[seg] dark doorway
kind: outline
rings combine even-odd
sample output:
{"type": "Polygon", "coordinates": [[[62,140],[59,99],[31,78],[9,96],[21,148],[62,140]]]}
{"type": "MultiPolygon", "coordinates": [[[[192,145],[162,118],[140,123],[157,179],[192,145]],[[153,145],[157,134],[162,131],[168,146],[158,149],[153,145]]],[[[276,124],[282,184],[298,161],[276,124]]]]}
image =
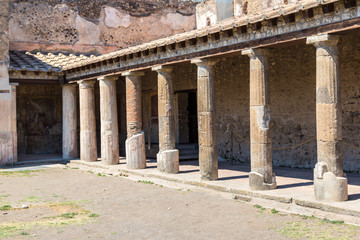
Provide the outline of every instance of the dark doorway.
{"type": "Polygon", "coordinates": [[[188,109],[189,117],[188,121],[189,137],[189,143],[198,143],[198,128],[197,109],[197,93],[195,92],[189,92],[188,97],[188,109]]]}

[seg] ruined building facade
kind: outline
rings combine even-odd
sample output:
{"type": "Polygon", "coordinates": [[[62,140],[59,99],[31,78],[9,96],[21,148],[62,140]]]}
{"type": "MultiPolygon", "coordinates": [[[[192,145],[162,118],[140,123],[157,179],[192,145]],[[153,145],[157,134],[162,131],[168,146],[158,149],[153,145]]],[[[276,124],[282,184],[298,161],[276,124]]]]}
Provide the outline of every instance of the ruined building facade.
{"type": "Polygon", "coordinates": [[[1,29],[2,69],[0,84],[1,129],[0,160],[2,164],[10,164],[25,154],[62,154],[65,159],[79,158],[85,161],[96,161],[99,157],[104,164],[117,164],[120,156],[126,155],[128,168],[146,168],[146,158],[156,158],[158,170],[173,174],[179,172],[179,159],[195,157],[199,159],[200,173],[203,180],[217,180],[218,160],[240,161],[251,165],[249,176],[250,186],[258,191],[276,188],[276,177],[273,173],[273,166],[281,166],[314,169],[315,196],[319,200],[347,200],[347,180],[343,172],[360,172],[360,90],[359,85],[360,45],[359,40],[360,0],[291,0],[255,1],[247,0],[190,2],[186,1],[107,1],[92,3],[85,1],[69,1],[61,3],[48,1],[9,1],[9,10],[1,9],[1,29]]]}

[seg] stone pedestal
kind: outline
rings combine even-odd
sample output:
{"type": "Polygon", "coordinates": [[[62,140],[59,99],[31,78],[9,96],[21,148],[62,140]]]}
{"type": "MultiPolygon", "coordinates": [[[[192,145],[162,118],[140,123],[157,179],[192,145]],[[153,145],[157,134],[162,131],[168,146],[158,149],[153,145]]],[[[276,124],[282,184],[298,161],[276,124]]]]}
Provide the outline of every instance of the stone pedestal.
{"type": "Polygon", "coordinates": [[[76,89],[76,85],[71,84],[67,85],[63,85],[62,88],[63,112],[63,139],[62,144],[63,150],[62,155],[64,159],[70,159],[78,157],[78,145],[77,122],[77,106],[76,89]]]}
{"type": "Polygon", "coordinates": [[[270,122],[270,101],[269,92],[267,56],[266,57],[267,50],[263,49],[250,49],[242,52],[243,55],[248,55],[250,58],[250,119],[251,171],[249,174],[249,184],[252,190],[267,190],[276,188],[276,179],[272,167],[272,144],[270,122]]]}
{"type": "Polygon", "coordinates": [[[175,132],[174,107],[175,107],[173,83],[172,68],[163,66],[153,67],[152,71],[158,71],[158,109],[159,131],[159,152],[157,155],[157,170],[168,173],[179,173],[179,151],[175,147],[175,132]]]}
{"type": "Polygon", "coordinates": [[[141,78],[145,74],[142,72],[126,72],[121,75],[126,76],[126,101],[127,123],[127,139],[125,143],[126,151],[127,167],[130,169],[141,169],[146,167],[145,140],[144,133],[142,129],[142,95],[141,78]]]}
{"type": "Polygon", "coordinates": [[[198,122],[199,144],[199,163],[201,178],[205,180],[218,180],[218,167],[217,144],[216,114],[215,109],[215,104],[214,93],[215,95],[214,82],[215,75],[214,66],[217,61],[212,59],[196,59],[191,61],[198,66],[197,86],[198,108],[198,122]]]}
{"type": "Polygon", "coordinates": [[[103,164],[108,165],[114,165],[119,163],[119,148],[118,125],[117,107],[116,88],[116,80],[118,80],[118,76],[112,76],[110,77],[104,77],[98,78],[99,82],[100,94],[100,106],[101,128],[101,160],[103,164]]]}
{"type": "Polygon", "coordinates": [[[314,172],[314,184],[315,196],[317,200],[332,201],[344,201],[348,199],[347,180],[344,176],[343,169],[342,146],[342,118],[340,88],[339,63],[337,47],[338,37],[326,34],[324,35],[314,36],[307,39],[307,44],[313,44],[316,48],[316,109],[317,143],[317,163],[314,172]]]}
{"type": "Polygon", "coordinates": [[[96,130],[95,110],[94,87],[94,81],[80,81],[79,84],[79,90],[80,112],[80,159],[84,161],[89,161],[89,162],[97,160],[97,153],[96,130]]]}

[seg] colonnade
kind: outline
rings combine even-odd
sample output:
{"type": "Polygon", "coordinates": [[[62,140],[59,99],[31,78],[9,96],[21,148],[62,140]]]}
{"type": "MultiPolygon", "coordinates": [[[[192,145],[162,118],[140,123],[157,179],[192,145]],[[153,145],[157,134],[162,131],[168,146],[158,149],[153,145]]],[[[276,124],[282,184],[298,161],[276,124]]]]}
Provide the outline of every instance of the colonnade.
{"type": "MultiPolygon", "coordinates": [[[[338,40],[336,36],[326,34],[307,38],[307,43],[316,46],[316,109],[317,141],[317,162],[314,172],[314,184],[315,196],[317,200],[333,201],[343,201],[348,199],[347,186],[347,179],[344,177],[341,146],[342,136],[340,93],[339,63],[337,53],[337,44],[338,40]]],[[[268,190],[276,188],[276,179],[272,165],[272,142],[270,121],[271,117],[268,72],[268,50],[264,48],[243,50],[241,54],[249,56],[250,60],[250,133],[251,171],[249,175],[249,185],[254,190],[268,190]]],[[[210,58],[201,59],[192,59],[192,63],[197,65],[198,122],[199,144],[199,165],[201,178],[205,180],[218,180],[218,165],[216,127],[215,94],[214,80],[216,59],[210,58]]],[[[158,66],[151,69],[158,73],[159,144],[159,152],[157,156],[157,167],[159,171],[167,173],[179,173],[179,152],[175,147],[174,90],[173,67],[167,66],[158,66]]],[[[127,167],[131,169],[139,169],[146,168],[145,139],[142,124],[142,100],[141,79],[144,73],[137,71],[131,71],[122,73],[126,80],[126,103],[127,125],[126,155],[127,167]]],[[[117,164],[119,159],[119,148],[116,97],[116,81],[120,76],[105,76],[97,79],[100,83],[101,141],[101,159],[104,164],[117,164]]],[[[79,81],[80,116],[80,159],[86,161],[97,161],[95,121],[94,81],[79,81]]],[[[73,158],[77,156],[76,85],[64,85],[63,90],[63,154],[64,158],[73,158]]]]}

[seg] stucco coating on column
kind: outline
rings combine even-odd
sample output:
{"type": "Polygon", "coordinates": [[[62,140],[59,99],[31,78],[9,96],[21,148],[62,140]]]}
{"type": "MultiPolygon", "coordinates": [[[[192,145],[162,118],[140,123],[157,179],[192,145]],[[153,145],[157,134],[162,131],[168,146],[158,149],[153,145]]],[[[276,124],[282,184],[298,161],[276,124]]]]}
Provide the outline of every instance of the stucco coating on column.
{"type": "Polygon", "coordinates": [[[198,108],[198,122],[199,144],[199,163],[201,178],[205,180],[218,180],[218,165],[216,125],[215,98],[214,100],[215,95],[214,80],[215,76],[214,65],[218,62],[213,59],[196,59],[191,62],[198,66],[197,86],[198,108]]]}
{"type": "Polygon", "coordinates": [[[118,80],[118,76],[112,76],[110,77],[104,77],[98,78],[99,82],[100,94],[100,106],[101,128],[101,160],[103,164],[108,165],[114,165],[119,163],[119,153],[118,120],[117,109],[116,86],[116,80],[118,80]]]}
{"type": "Polygon", "coordinates": [[[159,152],[157,155],[157,166],[158,170],[163,172],[170,173],[179,173],[179,151],[175,149],[175,133],[176,135],[174,114],[175,102],[173,82],[172,67],[166,66],[158,66],[151,69],[158,72],[158,110],[159,132],[159,152]]]}
{"type": "Polygon", "coordinates": [[[344,176],[343,169],[342,144],[342,117],[340,87],[339,64],[337,42],[338,44],[338,37],[333,35],[324,34],[307,38],[307,43],[316,46],[316,121],[317,143],[317,163],[314,170],[314,186],[315,196],[317,200],[332,201],[343,201],[348,199],[347,180],[344,176]]]}
{"type": "Polygon", "coordinates": [[[89,162],[97,160],[97,152],[96,131],[95,108],[94,85],[94,81],[80,81],[79,84],[79,90],[80,112],[80,159],[84,161],[89,161],[89,162]]]}
{"type": "Polygon", "coordinates": [[[121,75],[126,76],[126,103],[127,125],[127,139],[125,143],[126,147],[126,151],[127,167],[130,169],[141,169],[146,167],[145,140],[144,133],[142,127],[142,95],[141,78],[145,74],[142,72],[126,72],[121,75]]]}
{"type": "Polygon", "coordinates": [[[63,120],[63,139],[62,143],[63,149],[62,155],[64,159],[78,158],[78,145],[77,122],[77,108],[76,85],[72,84],[62,86],[63,120]]]}
{"type": "Polygon", "coordinates": [[[242,52],[243,55],[248,55],[250,58],[250,135],[251,167],[251,171],[249,175],[249,184],[252,189],[257,190],[267,190],[276,188],[276,180],[274,172],[273,174],[272,161],[272,138],[270,124],[270,101],[269,92],[268,69],[267,57],[268,51],[265,49],[250,49],[242,52]]]}

